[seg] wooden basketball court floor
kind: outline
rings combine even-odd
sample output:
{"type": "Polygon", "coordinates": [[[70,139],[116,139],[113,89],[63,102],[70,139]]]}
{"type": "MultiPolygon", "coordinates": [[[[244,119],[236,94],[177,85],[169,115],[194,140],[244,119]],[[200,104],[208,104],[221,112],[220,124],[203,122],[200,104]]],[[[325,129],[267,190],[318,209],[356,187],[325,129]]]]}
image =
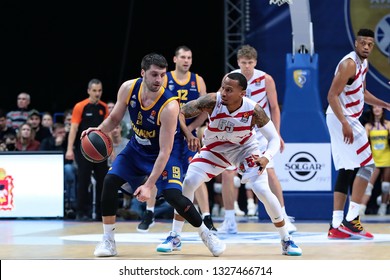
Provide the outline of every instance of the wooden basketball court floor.
{"type": "MultiPolygon", "coordinates": [[[[366,229],[374,234],[374,240],[327,240],[328,222],[322,221],[297,221],[295,224],[299,230],[293,234],[294,241],[304,250],[302,256],[294,257],[281,255],[281,247],[278,234],[270,222],[243,218],[238,223],[238,234],[219,234],[220,238],[224,240],[227,245],[226,251],[217,259],[224,260],[284,260],[288,259],[311,260],[390,260],[390,216],[380,217],[375,216],[371,217],[365,216],[361,220],[366,229]]],[[[102,234],[102,224],[98,222],[85,222],[43,219],[38,220],[34,219],[0,219],[0,260],[94,260],[93,251],[102,234]]],[[[117,224],[116,237],[118,256],[109,259],[136,260],[210,260],[214,258],[201,241],[195,229],[186,223],[182,235],[183,250],[170,253],[156,253],[156,246],[164,240],[171,228],[171,221],[159,221],[146,233],[140,233],[136,232],[137,221],[119,221],[117,224]]],[[[219,225],[221,221],[216,220],[215,225],[219,225]]]]}

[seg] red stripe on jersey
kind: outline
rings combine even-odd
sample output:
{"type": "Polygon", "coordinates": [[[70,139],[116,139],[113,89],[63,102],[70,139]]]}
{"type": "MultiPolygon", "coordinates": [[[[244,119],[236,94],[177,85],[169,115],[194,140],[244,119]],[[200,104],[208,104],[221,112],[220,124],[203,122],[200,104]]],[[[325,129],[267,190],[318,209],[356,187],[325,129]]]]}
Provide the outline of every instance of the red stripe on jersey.
{"type": "Polygon", "coordinates": [[[254,79],[253,80],[250,84],[258,83],[265,79],[265,75],[262,76],[254,79]]]}
{"type": "Polygon", "coordinates": [[[345,107],[348,108],[355,106],[360,104],[360,100],[356,100],[358,101],[351,102],[346,104],[345,107]]]}
{"type": "Polygon", "coordinates": [[[235,115],[234,118],[244,117],[247,118],[253,115],[253,111],[249,111],[245,112],[241,112],[235,115]]]}
{"type": "Polygon", "coordinates": [[[360,166],[364,166],[369,162],[370,162],[372,158],[372,154],[370,154],[370,155],[367,159],[360,163],[360,166]]]}
{"type": "Polygon", "coordinates": [[[212,121],[216,119],[224,118],[228,118],[232,116],[230,116],[225,113],[220,113],[222,114],[218,114],[214,117],[212,117],[211,116],[210,121],[212,121]]]}
{"type": "Polygon", "coordinates": [[[224,162],[228,164],[229,165],[233,165],[219,153],[212,151],[211,149],[217,146],[219,146],[230,142],[217,142],[202,148],[201,151],[206,151],[211,153],[215,156],[222,160],[224,162]]]}
{"type": "Polygon", "coordinates": [[[211,161],[207,159],[198,157],[199,158],[194,158],[191,162],[191,163],[196,162],[206,163],[212,165],[222,168],[226,168],[228,166],[223,166],[211,161]]]}
{"type": "Polygon", "coordinates": [[[261,89],[256,90],[252,92],[251,91],[251,96],[253,96],[261,93],[265,91],[265,88],[261,88],[261,89]]]}
{"type": "Polygon", "coordinates": [[[250,132],[250,134],[241,141],[240,140],[240,145],[242,145],[252,136],[252,132],[250,132]]]}
{"type": "Polygon", "coordinates": [[[352,117],[360,117],[364,109],[364,106],[360,111],[354,114],[350,115],[352,117]]]}
{"type": "Polygon", "coordinates": [[[222,113],[218,114],[214,117],[212,117],[211,116],[210,121],[213,121],[217,119],[228,118],[239,118],[243,117],[247,118],[253,115],[253,111],[248,111],[244,112],[241,112],[233,116],[229,115],[225,114],[227,113],[222,113]]]}
{"type": "Polygon", "coordinates": [[[362,152],[368,147],[370,146],[370,143],[368,142],[365,144],[355,152],[359,155],[361,152],[362,152]]]}
{"type": "Polygon", "coordinates": [[[360,68],[358,72],[355,76],[354,81],[356,81],[359,77],[361,74],[361,70],[360,68]]]}
{"type": "MultiPolygon", "coordinates": [[[[233,131],[240,131],[251,130],[251,126],[246,126],[244,127],[235,127],[234,126],[233,131]]],[[[208,130],[214,132],[223,132],[226,130],[220,130],[219,128],[209,127],[208,126],[208,130]]]]}
{"type": "Polygon", "coordinates": [[[347,96],[350,95],[354,94],[360,91],[360,90],[362,86],[362,83],[359,87],[354,90],[350,91],[346,91],[345,93],[347,96]]]}

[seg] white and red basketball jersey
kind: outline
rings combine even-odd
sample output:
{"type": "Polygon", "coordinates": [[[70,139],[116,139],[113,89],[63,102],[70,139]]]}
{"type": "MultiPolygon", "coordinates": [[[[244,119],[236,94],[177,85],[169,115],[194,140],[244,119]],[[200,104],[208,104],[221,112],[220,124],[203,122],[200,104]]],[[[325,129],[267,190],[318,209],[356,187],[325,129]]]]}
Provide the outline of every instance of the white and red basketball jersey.
{"type": "MultiPolygon", "coordinates": [[[[340,63],[347,59],[351,59],[355,61],[356,67],[355,76],[351,84],[345,86],[343,92],[339,95],[339,99],[343,114],[350,117],[359,118],[363,112],[364,108],[364,90],[365,92],[364,83],[365,77],[368,70],[368,63],[366,59],[362,62],[355,51],[353,51],[343,57],[337,66],[335,71],[335,75],[337,73],[340,63]]],[[[334,113],[329,104],[326,113],[334,113]]]]}
{"type": "Polygon", "coordinates": [[[222,105],[221,96],[219,91],[216,96],[216,104],[212,113],[209,117],[209,122],[208,127],[204,130],[203,142],[206,147],[213,151],[227,153],[234,151],[248,141],[253,135],[251,124],[254,110],[256,103],[248,98],[244,97],[242,106],[236,111],[232,113],[228,111],[226,106],[222,105]]]}

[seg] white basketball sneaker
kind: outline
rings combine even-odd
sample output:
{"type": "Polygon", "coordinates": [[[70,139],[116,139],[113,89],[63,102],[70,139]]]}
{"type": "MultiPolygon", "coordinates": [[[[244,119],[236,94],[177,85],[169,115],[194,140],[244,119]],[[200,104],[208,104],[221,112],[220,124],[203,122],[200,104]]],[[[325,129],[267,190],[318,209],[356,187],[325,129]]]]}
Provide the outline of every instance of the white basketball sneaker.
{"type": "Polygon", "coordinates": [[[224,251],[226,248],[226,244],[221,241],[213,231],[212,231],[207,230],[199,234],[203,242],[213,255],[213,256],[217,257],[221,255],[224,251]]]}
{"type": "Polygon", "coordinates": [[[107,257],[116,256],[117,254],[116,245],[115,240],[112,240],[103,238],[103,239],[96,247],[94,252],[94,256],[99,257],[107,257]]]}
{"type": "Polygon", "coordinates": [[[236,234],[238,230],[237,229],[237,224],[235,220],[225,219],[222,224],[218,229],[217,227],[218,233],[227,234],[236,234]]]}

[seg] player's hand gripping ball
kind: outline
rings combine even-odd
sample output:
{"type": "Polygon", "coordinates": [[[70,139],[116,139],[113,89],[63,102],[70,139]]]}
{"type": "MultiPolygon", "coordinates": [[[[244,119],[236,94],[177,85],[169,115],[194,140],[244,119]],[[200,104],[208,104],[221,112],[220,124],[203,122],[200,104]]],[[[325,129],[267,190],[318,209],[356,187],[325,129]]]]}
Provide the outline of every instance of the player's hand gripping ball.
{"type": "Polygon", "coordinates": [[[94,163],[99,163],[104,161],[108,159],[111,154],[113,150],[113,144],[111,139],[108,135],[103,132],[99,130],[94,130],[84,136],[81,140],[81,151],[84,157],[88,160],[94,163]]]}

